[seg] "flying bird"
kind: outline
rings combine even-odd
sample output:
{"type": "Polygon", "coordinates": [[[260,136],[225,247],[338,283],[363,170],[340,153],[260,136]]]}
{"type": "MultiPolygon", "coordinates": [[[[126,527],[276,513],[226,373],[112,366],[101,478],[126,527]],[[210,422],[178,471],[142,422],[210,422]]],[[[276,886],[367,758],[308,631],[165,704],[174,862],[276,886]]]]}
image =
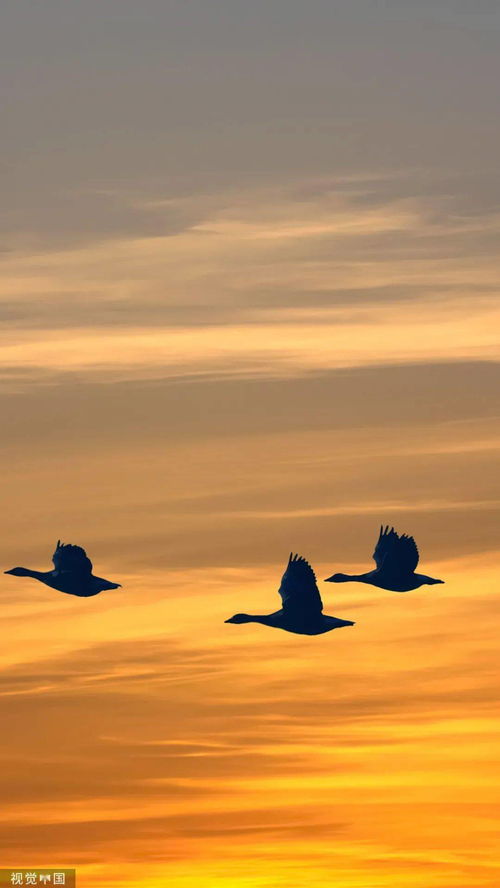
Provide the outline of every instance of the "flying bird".
{"type": "Polygon", "coordinates": [[[68,544],[62,544],[59,540],[52,558],[54,569],[46,572],[42,572],[21,567],[16,567],[4,573],[16,576],[31,577],[59,591],[80,597],[90,597],[96,595],[102,591],[119,588],[120,584],[114,583],[102,578],[94,576],[92,572],[93,566],[84,549],[79,546],[68,544]]]}
{"type": "Polygon", "coordinates": [[[381,526],[378,540],[373,554],[373,558],[376,564],[376,569],[360,575],[349,575],[341,573],[337,573],[326,579],[326,582],[345,582],[354,581],[361,582],[397,592],[404,592],[416,589],[423,585],[444,584],[443,580],[415,573],[419,560],[419,552],[413,537],[406,534],[400,535],[392,528],[381,526]]]}
{"type": "Polygon", "coordinates": [[[224,622],[237,624],[254,622],[302,635],[318,635],[340,627],[355,625],[351,622],[322,614],[323,606],[313,569],[303,557],[291,554],[278,591],[282,600],[282,609],[267,615],[237,614],[224,622]]]}

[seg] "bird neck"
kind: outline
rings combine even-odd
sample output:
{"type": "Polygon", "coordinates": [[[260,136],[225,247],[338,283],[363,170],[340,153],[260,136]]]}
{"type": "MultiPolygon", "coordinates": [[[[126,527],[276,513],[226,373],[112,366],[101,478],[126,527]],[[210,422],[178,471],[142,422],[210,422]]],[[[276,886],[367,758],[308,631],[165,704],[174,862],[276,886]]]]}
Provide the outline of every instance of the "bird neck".
{"type": "Polygon", "coordinates": [[[49,577],[51,576],[51,572],[42,572],[35,570],[27,568],[23,568],[23,575],[27,577],[33,578],[41,581],[45,581],[49,577]]]}
{"type": "Polygon", "coordinates": [[[248,617],[247,622],[251,622],[258,623],[265,625],[274,625],[273,615],[247,615],[248,617]]]}

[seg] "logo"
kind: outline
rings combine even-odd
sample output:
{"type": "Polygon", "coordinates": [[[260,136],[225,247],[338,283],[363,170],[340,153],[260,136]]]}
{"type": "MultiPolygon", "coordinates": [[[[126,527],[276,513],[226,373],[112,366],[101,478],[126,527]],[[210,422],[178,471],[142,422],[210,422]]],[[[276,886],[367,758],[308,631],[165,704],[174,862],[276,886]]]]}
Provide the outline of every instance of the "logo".
{"type": "Polygon", "coordinates": [[[7,869],[0,869],[0,888],[14,888],[19,885],[23,888],[47,886],[47,888],[52,888],[52,886],[64,886],[64,888],[76,888],[76,869],[49,869],[45,868],[37,869],[21,869],[17,868],[7,869]]]}

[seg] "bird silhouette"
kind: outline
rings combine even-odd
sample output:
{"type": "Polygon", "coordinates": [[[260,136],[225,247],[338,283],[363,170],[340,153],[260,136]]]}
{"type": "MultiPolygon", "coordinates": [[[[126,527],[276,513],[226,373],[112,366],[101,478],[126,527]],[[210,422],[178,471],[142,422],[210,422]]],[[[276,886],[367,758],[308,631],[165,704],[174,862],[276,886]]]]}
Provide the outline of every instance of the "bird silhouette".
{"type": "Polygon", "coordinates": [[[119,588],[120,584],[92,575],[92,564],[84,549],[79,546],[62,544],[59,540],[52,558],[54,569],[46,572],[42,572],[20,567],[16,567],[4,573],[16,576],[31,577],[59,591],[80,597],[90,597],[98,594],[102,591],[119,588]]]}
{"type": "Polygon", "coordinates": [[[416,589],[423,585],[444,584],[443,580],[415,573],[419,560],[419,552],[413,537],[405,534],[400,536],[393,528],[381,526],[378,540],[373,554],[373,558],[376,564],[376,569],[360,575],[349,575],[338,572],[324,581],[329,582],[345,582],[354,581],[366,583],[396,592],[404,592],[416,589]]]}
{"type": "Polygon", "coordinates": [[[303,557],[291,554],[278,591],[282,600],[282,608],[274,613],[262,615],[237,614],[224,622],[238,624],[254,622],[302,635],[318,635],[340,627],[355,625],[351,622],[322,614],[323,606],[313,569],[303,557]]]}

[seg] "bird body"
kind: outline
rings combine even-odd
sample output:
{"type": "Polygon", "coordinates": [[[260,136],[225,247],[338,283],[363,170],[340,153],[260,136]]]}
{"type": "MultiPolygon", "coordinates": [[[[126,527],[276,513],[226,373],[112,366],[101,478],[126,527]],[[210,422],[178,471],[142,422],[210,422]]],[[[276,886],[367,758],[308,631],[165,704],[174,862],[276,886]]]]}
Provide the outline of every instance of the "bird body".
{"type": "Polygon", "coordinates": [[[419,560],[419,553],[414,538],[404,534],[399,536],[394,528],[382,527],[373,555],[376,565],[376,569],[360,575],[350,575],[339,573],[327,578],[326,582],[360,582],[397,592],[405,592],[413,590],[425,585],[442,584],[443,580],[415,573],[419,560]]]}
{"type": "Polygon", "coordinates": [[[16,576],[29,577],[37,580],[59,591],[79,597],[93,597],[102,591],[119,588],[119,584],[92,575],[92,564],[84,549],[78,546],[61,544],[59,540],[53,556],[54,570],[43,572],[21,567],[17,567],[4,572],[16,576]]]}
{"type": "Polygon", "coordinates": [[[306,635],[316,635],[323,634],[336,628],[349,625],[354,625],[353,621],[347,621],[326,615],[321,614],[319,620],[307,622],[297,622],[289,619],[282,609],[272,614],[266,615],[257,615],[237,614],[224,622],[229,623],[247,623],[251,622],[258,623],[275,628],[279,628],[292,633],[306,635]]]}
{"type": "Polygon", "coordinates": [[[303,557],[290,554],[288,565],[283,575],[279,591],[283,604],[282,609],[267,615],[259,615],[237,614],[224,622],[239,624],[252,622],[280,629],[297,634],[308,635],[319,635],[343,626],[354,625],[352,621],[343,620],[322,614],[323,606],[313,569],[303,557]]]}

